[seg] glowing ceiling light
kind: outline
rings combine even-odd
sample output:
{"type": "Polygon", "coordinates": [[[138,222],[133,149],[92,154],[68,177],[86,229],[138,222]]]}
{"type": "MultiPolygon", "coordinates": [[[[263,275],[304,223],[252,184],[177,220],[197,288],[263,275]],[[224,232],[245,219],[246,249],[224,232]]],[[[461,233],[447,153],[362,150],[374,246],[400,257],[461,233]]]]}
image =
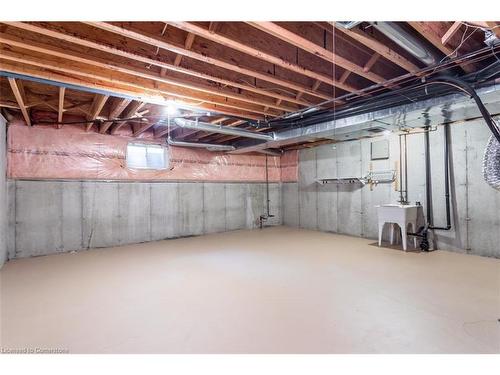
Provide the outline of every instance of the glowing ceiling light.
{"type": "Polygon", "coordinates": [[[176,114],[178,110],[178,108],[175,102],[173,101],[168,101],[166,106],[165,109],[166,113],[170,116],[172,116],[176,114]]]}

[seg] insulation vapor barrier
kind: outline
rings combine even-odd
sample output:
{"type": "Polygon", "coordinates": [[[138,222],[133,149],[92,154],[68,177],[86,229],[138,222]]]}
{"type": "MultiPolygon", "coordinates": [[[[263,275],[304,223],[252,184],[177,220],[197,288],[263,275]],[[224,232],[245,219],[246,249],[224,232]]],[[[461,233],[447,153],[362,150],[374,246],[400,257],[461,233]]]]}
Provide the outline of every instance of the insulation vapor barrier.
{"type": "MultiPolygon", "coordinates": [[[[126,158],[127,144],[131,142],[136,143],[165,144],[158,140],[106,135],[86,131],[76,126],[66,126],[61,129],[45,127],[30,127],[23,125],[11,125],[8,130],[8,177],[15,179],[81,179],[104,180],[157,180],[216,181],[266,181],[266,155],[236,155],[199,149],[169,146],[170,167],[164,170],[134,169],[127,167],[126,158]]],[[[293,151],[284,154],[285,165],[284,174],[287,181],[297,180],[297,152],[293,151]]],[[[276,156],[268,156],[268,165],[269,181],[278,182],[282,180],[281,158],[276,156]]]]}

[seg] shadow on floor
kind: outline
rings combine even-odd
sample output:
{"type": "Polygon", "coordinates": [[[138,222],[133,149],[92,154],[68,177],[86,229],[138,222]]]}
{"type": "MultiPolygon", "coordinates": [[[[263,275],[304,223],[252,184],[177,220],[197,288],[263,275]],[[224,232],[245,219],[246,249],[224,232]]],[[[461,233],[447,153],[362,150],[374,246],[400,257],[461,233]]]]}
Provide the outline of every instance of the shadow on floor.
{"type": "MultiPolygon", "coordinates": [[[[374,242],[369,244],[369,246],[373,246],[374,247],[388,249],[402,252],[404,251],[401,244],[397,244],[391,245],[390,243],[386,242],[382,242],[382,244],[380,247],[378,246],[378,242],[374,242]]],[[[423,251],[419,248],[415,248],[412,246],[414,245],[409,243],[406,252],[420,253],[423,251]]]]}

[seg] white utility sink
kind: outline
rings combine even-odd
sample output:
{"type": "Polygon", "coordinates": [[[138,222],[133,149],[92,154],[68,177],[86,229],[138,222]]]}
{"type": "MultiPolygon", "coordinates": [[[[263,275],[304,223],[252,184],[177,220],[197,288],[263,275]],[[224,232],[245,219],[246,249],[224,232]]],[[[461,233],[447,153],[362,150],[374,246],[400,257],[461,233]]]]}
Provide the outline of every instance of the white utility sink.
{"type": "MultiPolygon", "coordinates": [[[[417,222],[418,212],[422,207],[418,205],[385,204],[376,206],[378,215],[379,236],[378,240],[380,246],[384,224],[388,223],[391,224],[391,244],[394,244],[394,224],[396,224],[400,227],[403,247],[406,252],[407,248],[407,233],[409,223],[412,227],[411,230],[414,234],[417,229],[417,222]]],[[[414,238],[414,244],[416,248],[416,238],[414,238]]]]}

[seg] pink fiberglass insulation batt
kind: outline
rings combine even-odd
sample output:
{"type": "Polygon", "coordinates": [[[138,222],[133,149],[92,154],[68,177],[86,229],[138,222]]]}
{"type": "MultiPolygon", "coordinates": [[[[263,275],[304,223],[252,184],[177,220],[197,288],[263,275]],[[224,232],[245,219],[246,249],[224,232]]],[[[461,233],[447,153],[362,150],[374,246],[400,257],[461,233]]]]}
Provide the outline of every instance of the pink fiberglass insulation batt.
{"type": "MultiPolygon", "coordinates": [[[[60,129],[45,127],[31,127],[16,124],[8,127],[8,176],[14,179],[86,179],[109,180],[160,180],[247,181],[265,181],[265,155],[235,155],[219,152],[212,152],[207,150],[176,147],[170,147],[170,170],[160,170],[131,169],[126,166],[126,146],[130,141],[160,144],[164,141],[143,138],[140,139],[122,136],[113,136],[86,131],[78,126],[66,126],[60,129]]],[[[297,151],[289,151],[281,157],[268,156],[268,166],[269,180],[273,182],[297,180],[297,151]]]]}

